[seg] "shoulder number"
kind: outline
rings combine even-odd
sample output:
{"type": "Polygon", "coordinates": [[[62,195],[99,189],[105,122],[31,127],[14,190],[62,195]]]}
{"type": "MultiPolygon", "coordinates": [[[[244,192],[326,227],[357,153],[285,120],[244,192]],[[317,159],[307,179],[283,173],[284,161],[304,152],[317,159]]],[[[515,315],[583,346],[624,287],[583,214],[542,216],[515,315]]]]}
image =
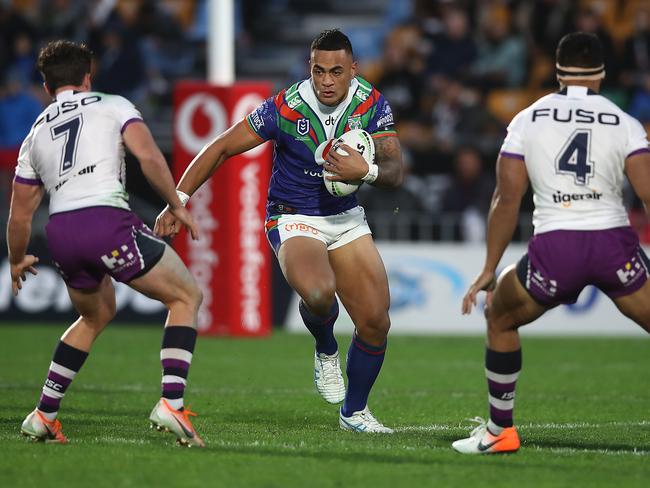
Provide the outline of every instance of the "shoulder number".
{"type": "Polygon", "coordinates": [[[555,161],[556,169],[556,173],[563,174],[573,175],[575,183],[580,186],[584,186],[588,184],[589,180],[594,174],[594,162],[589,160],[590,154],[591,131],[587,129],[578,129],[572,134],[561,150],[555,161]]]}

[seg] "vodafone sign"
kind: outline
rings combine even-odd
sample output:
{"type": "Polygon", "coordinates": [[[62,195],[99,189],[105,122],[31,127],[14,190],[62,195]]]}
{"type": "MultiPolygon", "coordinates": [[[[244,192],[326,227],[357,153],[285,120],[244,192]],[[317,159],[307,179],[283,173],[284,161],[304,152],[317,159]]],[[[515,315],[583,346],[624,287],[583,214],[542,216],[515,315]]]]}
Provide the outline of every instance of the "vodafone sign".
{"type": "MultiPolygon", "coordinates": [[[[188,208],[199,228],[201,239],[194,242],[184,230],[175,240],[174,246],[193,274],[204,294],[204,299],[199,315],[199,330],[205,334],[234,335],[265,335],[271,332],[270,283],[270,253],[264,233],[265,204],[271,170],[271,146],[264,144],[246,153],[229,159],[191,198],[188,208]]],[[[180,83],[174,89],[174,145],[173,174],[178,181],[189,163],[202,148],[230,126],[241,120],[271,94],[270,84],[237,84],[230,87],[217,87],[200,83],[180,83]]]]}

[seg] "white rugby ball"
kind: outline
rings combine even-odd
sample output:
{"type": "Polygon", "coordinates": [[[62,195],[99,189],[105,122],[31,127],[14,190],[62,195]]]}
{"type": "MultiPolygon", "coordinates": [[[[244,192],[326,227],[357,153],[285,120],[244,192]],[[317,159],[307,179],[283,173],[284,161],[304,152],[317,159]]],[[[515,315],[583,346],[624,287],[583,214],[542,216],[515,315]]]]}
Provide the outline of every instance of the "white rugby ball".
{"type": "MultiPolygon", "coordinates": [[[[374,143],[370,135],[364,129],[353,129],[345,133],[337,139],[333,139],[331,145],[324,148],[322,156],[324,160],[331,149],[342,155],[347,155],[346,151],[340,147],[343,143],[358,151],[364,158],[369,165],[374,163],[375,155],[375,148],[374,143]]],[[[332,176],[335,174],[323,169],[323,178],[325,186],[329,193],[338,197],[350,195],[358,190],[363,181],[359,180],[355,181],[329,181],[325,176],[332,176]]]]}

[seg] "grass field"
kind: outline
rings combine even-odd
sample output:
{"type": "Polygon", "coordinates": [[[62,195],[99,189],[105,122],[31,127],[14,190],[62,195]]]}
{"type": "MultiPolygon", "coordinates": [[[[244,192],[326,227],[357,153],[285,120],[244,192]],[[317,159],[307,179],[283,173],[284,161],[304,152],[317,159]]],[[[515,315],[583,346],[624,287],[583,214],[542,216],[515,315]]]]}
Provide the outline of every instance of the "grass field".
{"type": "MultiPolygon", "coordinates": [[[[472,486],[623,487],[646,486],[650,475],[650,340],[642,339],[558,339],[524,338],[524,368],[517,393],[516,418],[523,444],[521,452],[506,456],[464,457],[452,451],[449,442],[469,432],[465,418],[486,414],[486,389],[483,376],[483,338],[395,337],[391,339],[383,371],[371,397],[370,407],[380,420],[398,430],[393,436],[366,436],[338,430],[337,407],[324,403],[313,389],[310,337],[278,333],[268,340],[200,339],[193,362],[186,402],[201,415],[194,422],[209,446],[203,450],[175,447],[172,437],[149,430],[147,416],[159,395],[160,373],[158,359],[159,329],[115,326],[103,335],[66,396],[60,418],[71,442],[65,446],[29,443],[18,434],[21,420],[35,405],[55,342],[62,328],[25,325],[0,328],[0,486],[122,487],[129,486],[373,486],[472,486]]],[[[342,349],[347,349],[347,338],[341,340],[342,349]]]]}

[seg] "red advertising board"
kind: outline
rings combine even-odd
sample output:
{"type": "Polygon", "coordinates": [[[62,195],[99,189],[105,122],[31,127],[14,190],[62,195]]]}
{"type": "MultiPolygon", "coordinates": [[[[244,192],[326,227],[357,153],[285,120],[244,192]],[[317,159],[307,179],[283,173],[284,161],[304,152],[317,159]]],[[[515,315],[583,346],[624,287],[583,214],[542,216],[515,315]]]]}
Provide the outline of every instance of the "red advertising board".
{"type": "MultiPolygon", "coordinates": [[[[243,154],[230,158],[191,197],[188,207],[199,229],[201,239],[194,242],[184,230],[174,239],[174,247],[187,265],[203,292],[204,298],[199,315],[199,331],[204,334],[217,335],[256,336],[268,334],[271,330],[270,251],[264,233],[265,204],[271,169],[271,145],[267,143],[243,154]]],[[[253,110],[271,94],[271,85],[262,83],[238,83],[228,87],[188,82],[177,84],[174,91],[174,130],[173,173],[177,182],[189,163],[202,147],[253,110]]]]}

